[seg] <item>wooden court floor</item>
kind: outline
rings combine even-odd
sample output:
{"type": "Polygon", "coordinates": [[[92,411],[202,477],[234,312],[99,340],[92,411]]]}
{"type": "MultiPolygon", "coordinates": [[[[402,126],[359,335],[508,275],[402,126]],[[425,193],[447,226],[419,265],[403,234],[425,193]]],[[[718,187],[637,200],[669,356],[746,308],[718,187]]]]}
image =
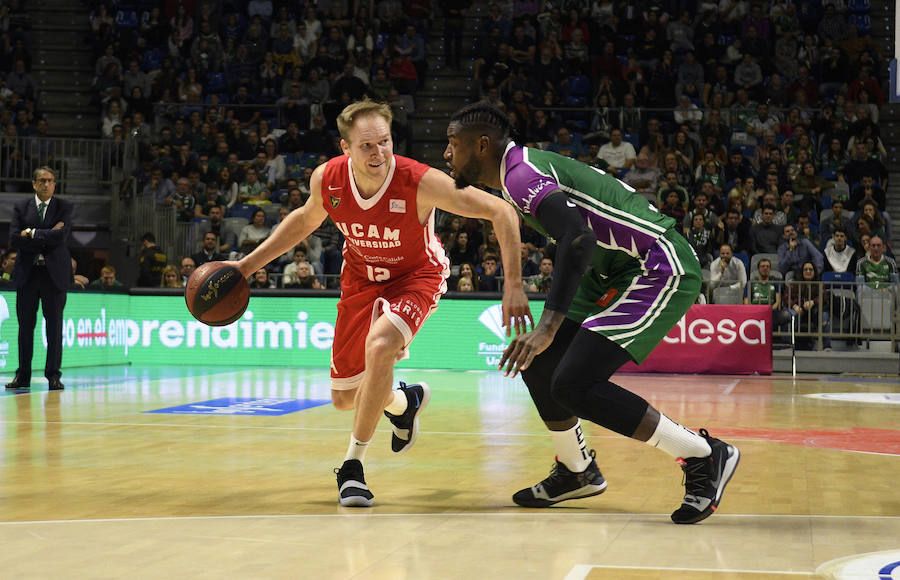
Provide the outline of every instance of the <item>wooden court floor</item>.
{"type": "Polygon", "coordinates": [[[621,375],[616,379],[689,427],[703,427],[740,447],[743,459],[716,515],[696,526],[675,526],[668,517],[683,496],[681,469],[665,454],[591,425],[586,429],[609,487],[605,494],[539,511],[517,508],[510,494],[547,476],[554,452],[522,383],[491,372],[400,371],[396,379],[429,382],[434,393],[414,449],[399,457],[389,452],[389,425],[381,424],[368,453],[366,475],[377,505],[370,509],[339,507],[333,470],[343,460],[352,416],[323,403],[329,396],[328,370],[160,368],[115,367],[68,370],[65,392],[49,392],[37,381],[31,392],[0,394],[0,578],[268,578],[352,579],[843,578],[900,579],[900,386],[896,377],[724,377],[621,375]],[[317,406],[276,415],[304,402],[317,406]],[[182,413],[150,412],[180,406],[182,413]]]}

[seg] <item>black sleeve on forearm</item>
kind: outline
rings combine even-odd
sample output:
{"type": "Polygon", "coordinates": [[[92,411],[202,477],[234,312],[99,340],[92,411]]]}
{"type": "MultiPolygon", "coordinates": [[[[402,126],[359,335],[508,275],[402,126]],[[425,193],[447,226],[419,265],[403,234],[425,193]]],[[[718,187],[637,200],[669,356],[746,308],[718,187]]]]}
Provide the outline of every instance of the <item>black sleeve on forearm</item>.
{"type": "Polygon", "coordinates": [[[568,310],[583,276],[589,265],[596,245],[596,237],[593,231],[588,227],[584,217],[574,206],[570,205],[568,198],[563,192],[556,190],[547,195],[538,206],[535,217],[541,225],[557,242],[556,259],[554,266],[552,283],[545,304],[545,309],[563,312],[568,310]]]}

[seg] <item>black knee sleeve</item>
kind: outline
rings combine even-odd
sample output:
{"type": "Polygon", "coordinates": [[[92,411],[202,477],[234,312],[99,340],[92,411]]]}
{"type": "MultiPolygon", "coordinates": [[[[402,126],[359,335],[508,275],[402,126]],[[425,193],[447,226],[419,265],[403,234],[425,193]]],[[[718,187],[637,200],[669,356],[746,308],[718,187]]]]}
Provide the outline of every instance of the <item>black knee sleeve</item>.
{"type": "Polygon", "coordinates": [[[609,381],[610,376],[631,358],[627,351],[605,337],[591,331],[581,330],[575,336],[551,379],[551,394],[556,401],[573,414],[628,437],[632,436],[647,411],[648,403],[641,397],[609,381]]]}
{"type": "Polygon", "coordinates": [[[546,350],[534,358],[529,368],[520,373],[542,420],[546,422],[553,422],[562,421],[573,417],[573,413],[561,405],[554,398],[551,393],[551,384],[553,373],[558,366],[573,338],[580,327],[576,322],[566,319],[558,331],[551,346],[546,350]]]}

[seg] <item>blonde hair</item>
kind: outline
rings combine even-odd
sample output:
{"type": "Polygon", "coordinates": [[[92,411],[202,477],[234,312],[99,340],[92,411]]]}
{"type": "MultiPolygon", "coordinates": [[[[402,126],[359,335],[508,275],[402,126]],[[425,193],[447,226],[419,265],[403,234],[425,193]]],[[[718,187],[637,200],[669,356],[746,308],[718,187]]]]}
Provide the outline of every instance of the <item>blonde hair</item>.
{"type": "Polygon", "coordinates": [[[172,265],[166,265],[161,274],[161,280],[160,287],[183,287],[183,282],[180,273],[176,267],[172,265]],[[172,273],[176,275],[176,280],[175,285],[171,286],[166,284],[166,277],[168,273],[172,273]]]}
{"type": "Polygon", "coordinates": [[[368,98],[362,100],[351,104],[344,108],[337,118],[337,126],[342,139],[350,143],[350,132],[354,124],[358,119],[366,116],[375,115],[382,117],[390,127],[393,119],[393,115],[389,105],[373,101],[368,98]]]}

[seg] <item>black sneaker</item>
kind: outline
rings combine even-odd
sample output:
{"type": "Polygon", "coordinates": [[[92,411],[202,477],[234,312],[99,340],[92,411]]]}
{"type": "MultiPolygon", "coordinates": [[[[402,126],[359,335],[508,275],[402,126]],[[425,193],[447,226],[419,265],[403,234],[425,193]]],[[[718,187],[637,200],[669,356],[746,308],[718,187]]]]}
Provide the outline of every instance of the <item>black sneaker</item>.
{"type": "Polygon", "coordinates": [[[606,490],[607,484],[595,462],[595,450],[590,450],[591,462],[584,471],[576,473],[571,471],[558,459],[554,465],[549,476],[535,486],[521,490],[513,495],[513,501],[520,506],[540,508],[551,506],[562,501],[599,495],[606,490]]]}
{"type": "Polygon", "coordinates": [[[430,400],[430,389],[426,383],[410,385],[400,382],[399,390],[404,392],[407,399],[407,408],[405,412],[399,415],[393,415],[385,410],[384,415],[391,421],[393,431],[391,446],[393,453],[403,453],[412,447],[416,439],[419,427],[419,415],[424,411],[430,400]]]}
{"type": "Polygon", "coordinates": [[[373,505],[373,495],[367,486],[365,482],[362,463],[358,460],[353,459],[345,461],[340,469],[333,470],[337,476],[337,483],[339,490],[339,501],[342,506],[349,507],[369,507],[373,505]]]}
{"type": "Polygon", "coordinates": [[[739,462],[740,452],[736,447],[711,437],[705,429],[701,429],[700,433],[710,445],[712,452],[709,457],[678,459],[684,473],[685,496],[681,507],[671,514],[672,521],[678,524],[691,524],[704,520],[715,512],[720,502],[725,487],[733,475],[739,462]]]}

